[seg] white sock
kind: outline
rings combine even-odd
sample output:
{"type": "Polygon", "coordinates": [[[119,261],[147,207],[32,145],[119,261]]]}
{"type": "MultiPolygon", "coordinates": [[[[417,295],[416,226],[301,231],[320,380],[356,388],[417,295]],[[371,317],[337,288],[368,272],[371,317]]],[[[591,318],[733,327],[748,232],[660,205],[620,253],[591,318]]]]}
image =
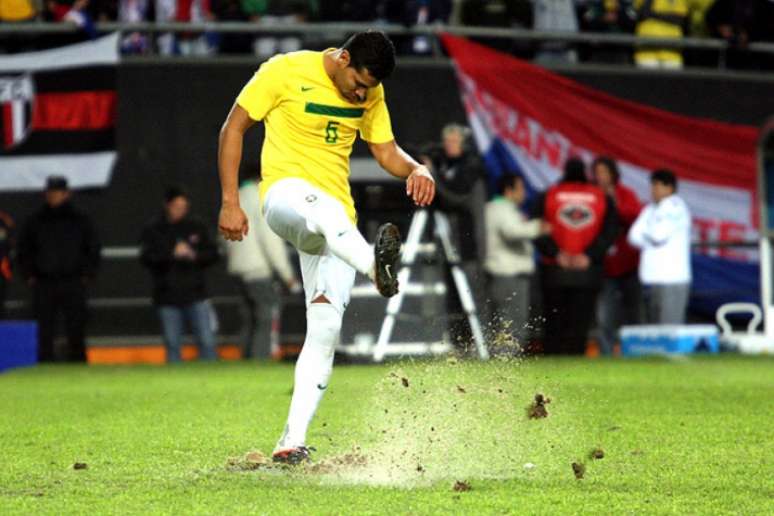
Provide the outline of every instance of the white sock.
{"type": "Polygon", "coordinates": [[[347,230],[331,231],[325,233],[326,241],[332,254],[343,260],[354,268],[359,272],[373,279],[374,263],[374,252],[373,247],[368,244],[356,227],[353,226],[347,230]]]}
{"type": "Polygon", "coordinates": [[[296,364],[294,389],[287,422],[283,435],[277,445],[277,449],[295,447],[305,445],[306,432],[328,385],[332,370],[335,347],[338,342],[341,328],[342,316],[330,303],[312,303],[307,310],[307,330],[305,342],[296,364]]]}
{"type": "Polygon", "coordinates": [[[324,236],[329,249],[331,253],[350,265],[357,271],[367,276],[373,280],[374,272],[374,252],[373,247],[369,245],[357,228],[346,216],[343,210],[334,208],[329,210],[317,209],[307,221],[310,229],[324,236]]]}

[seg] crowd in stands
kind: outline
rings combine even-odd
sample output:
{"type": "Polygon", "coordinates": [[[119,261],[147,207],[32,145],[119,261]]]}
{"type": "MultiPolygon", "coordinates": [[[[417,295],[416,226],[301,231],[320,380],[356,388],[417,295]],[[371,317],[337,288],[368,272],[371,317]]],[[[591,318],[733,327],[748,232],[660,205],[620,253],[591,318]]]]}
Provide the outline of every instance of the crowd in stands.
{"type": "MultiPolygon", "coordinates": [[[[393,23],[408,26],[445,24],[574,33],[589,32],[668,38],[720,38],[729,42],[730,50],[724,60],[727,66],[748,69],[773,67],[769,55],[744,51],[751,42],[774,42],[774,2],[767,0],[564,0],[320,0],[0,0],[0,23],[22,23],[37,20],[74,23],[83,29],[82,37],[94,36],[94,21],[140,22],[145,21],[168,22],[238,21],[270,26],[278,23],[295,24],[307,22],[359,22],[376,24],[393,23]]],[[[643,67],[680,68],[685,64],[718,65],[718,53],[671,48],[631,47],[553,42],[533,43],[497,38],[478,38],[484,43],[543,63],[587,61],[610,63],[633,63],[643,67]]],[[[325,36],[299,32],[265,35],[206,32],[202,34],[163,34],[153,39],[139,33],[125,35],[123,50],[128,53],[145,53],[154,49],[163,54],[204,55],[216,53],[252,53],[263,59],[280,52],[326,45],[325,36]]],[[[399,52],[406,54],[431,54],[437,46],[433,38],[422,36],[394,38],[399,52]]],[[[35,45],[28,41],[21,45],[13,38],[5,38],[4,51],[22,50],[35,45]]],[[[63,41],[62,35],[43,39],[53,45],[63,41]]]]}

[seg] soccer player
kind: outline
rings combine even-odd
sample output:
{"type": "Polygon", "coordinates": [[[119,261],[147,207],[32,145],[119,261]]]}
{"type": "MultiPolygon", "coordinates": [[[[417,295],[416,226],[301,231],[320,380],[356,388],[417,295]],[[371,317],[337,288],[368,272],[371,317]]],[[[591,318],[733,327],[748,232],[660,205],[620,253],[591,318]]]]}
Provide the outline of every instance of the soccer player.
{"type": "Polygon", "coordinates": [[[398,292],[396,270],[400,254],[400,236],[394,224],[380,226],[373,249],[356,228],[356,214],[349,183],[349,158],[358,130],[381,167],[392,175],[406,180],[406,193],[420,208],[431,204],[436,188],[428,169],[409,156],[395,142],[381,82],[390,75],[395,65],[394,46],[382,32],[370,31],[354,34],[342,47],[321,52],[301,51],[278,55],[264,63],[239,94],[221,130],[219,142],[219,171],[223,197],[218,228],[227,240],[240,240],[248,234],[248,220],[238,202],[238,173],[245,131],[257,121],[264,121],[266,132],[261,159],[262,169],[261,198],[266,221],[274,232],[291,243],[299,252],[307,307],[307,331],[304,346],[296,364],[294,388],[287,423],[273,454],[274,461],[295,464],[310,458],[305,442],[307,430],[326,388],[332,371],[334,349],[340,337],[342,319],[357,272],[369,276],[383,296],[389,297],[398,292]]]}

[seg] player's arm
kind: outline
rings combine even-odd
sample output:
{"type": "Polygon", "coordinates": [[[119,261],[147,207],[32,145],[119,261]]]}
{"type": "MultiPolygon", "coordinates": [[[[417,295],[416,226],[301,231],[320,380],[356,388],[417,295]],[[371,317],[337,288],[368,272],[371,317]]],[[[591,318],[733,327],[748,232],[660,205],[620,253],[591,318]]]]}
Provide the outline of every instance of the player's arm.
{"type": "Polygon", "coordinates": [[[428,206],[433,201],[435,194],[435,182],[427,167],[417,162],[398,145],[394,139],[384,143],[368,143],[370,151],[381,167],[395,177],[406,179],[406,193],[420,207],[428,206]]]}
{"type": "Polygon", "coordinates": [[[255,122],[249,116],[246,110],[235,103],[228,115],[220,131],[219,138],[218,164],[222,195],[222,203],[219,218],[219,230],[225,239],[241,241],[248,232],[248,218],[240,207],[238,190],[239,184],[239,171],[242,155],[244,134],[255,122]]]}

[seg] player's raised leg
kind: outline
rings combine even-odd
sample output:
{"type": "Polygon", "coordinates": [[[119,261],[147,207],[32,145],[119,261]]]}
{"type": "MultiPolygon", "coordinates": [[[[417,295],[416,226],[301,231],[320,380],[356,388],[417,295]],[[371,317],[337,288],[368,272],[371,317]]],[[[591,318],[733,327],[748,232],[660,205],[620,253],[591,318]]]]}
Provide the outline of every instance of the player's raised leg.
{"type": "Polygon", "coordinates": [[[276,182],[267,193],[265,203],[266,221],[276,233],[286,239],[300,251],[316,254],[325,246],[332,254],[372,280],[381,294],[387,297],[397,294],[398,289],[396,270],[400,256],[400,235],[396,226],[388,223],[379,228],[374,246],[370,246],[343,209],[341,203],[302,179],[290,178],[276,182]]]}

